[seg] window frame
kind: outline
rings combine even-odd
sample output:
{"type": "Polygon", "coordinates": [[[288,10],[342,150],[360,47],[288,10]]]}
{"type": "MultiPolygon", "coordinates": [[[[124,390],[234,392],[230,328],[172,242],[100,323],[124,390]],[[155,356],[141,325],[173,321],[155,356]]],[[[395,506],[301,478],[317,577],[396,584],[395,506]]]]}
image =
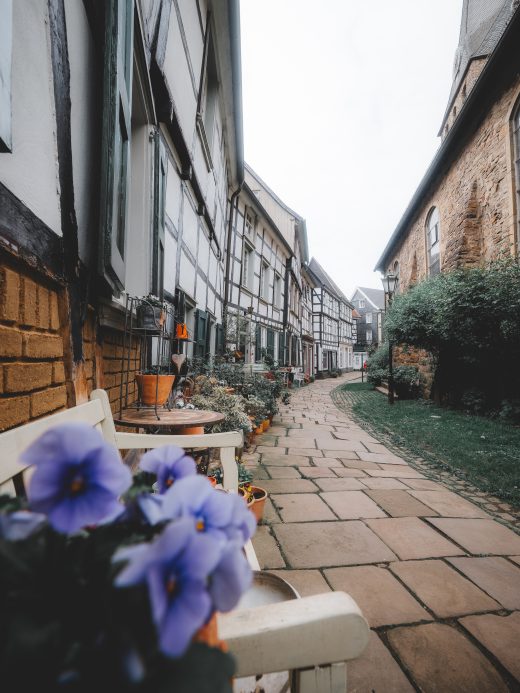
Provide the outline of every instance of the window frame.
{"type": "Polygon", "coordinates": [[[253,290],[254,268],[255,250],[253,245],[249,241],[244,240],[242,251],[241,276],[241,286],[250,292],[253,290]],[[245,260],[247,255],[247,261],[245,260]]]}
{"type": "Polygon", "coordinates": [[[440,273],[440,244],[441,240],[440,221],[440,215],[438,207],[432,206],[427,215],[425,228],[426,238],[426,248],[427,268],[428,276],[434,276],[440,273]],[[431,239],[432,231],[435,231],[435,241],[432,243],[431,239]],[[435,245],[435,249],[434,258],[432,255],[432,249],[435,245]],[[436,223],[432,226],[432,219],[436,219],[436,223]]]}

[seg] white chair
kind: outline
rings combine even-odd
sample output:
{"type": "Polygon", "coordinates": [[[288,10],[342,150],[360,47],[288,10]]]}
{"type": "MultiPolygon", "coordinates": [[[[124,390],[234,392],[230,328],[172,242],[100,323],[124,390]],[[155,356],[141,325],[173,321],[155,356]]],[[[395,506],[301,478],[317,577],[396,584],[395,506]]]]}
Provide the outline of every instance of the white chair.
{"type": "MultiPolygon", "coordinates": [[[[344,592],[333,592],[251,609],[236,610],[219,616],[220,637],[225,640],[236,659],[238,677],[289,670],[295,670],[295,693],[344,693],[346,689],[346,662],[359,656],[366,647],[369,637],[369,628],[356,603],[344,592]]],[[[230,491],[237,491],[238,475],[234,449],[242,444],[242,434],[238,432],[179,436],[133,433],[124,433],[116,431],[108,398],[105,390],[94,390],[91,396],[91,401],[0,434],[0,493],[16,494],[23,485],[23,479],[30,475],[31,469],[21,467],[17,461],[22,451],[45,431],[58,424],[70,421],[83,421],[98,429],[106,440],[120,449],[151,449],[174,443],[182,447],[219,447],[223,471],[223,486],[230,491]]],[[[253,569],[260,569],[252,544],[246,545],[246,554],[253,569]]]]}
{"type": "Polygon", "coordinates": [[[293,381],[293,382],[296,386],[297,383],[299,388],[305,381],[305,377],[302,368],[298,368],[294,370],[293,381]]]}

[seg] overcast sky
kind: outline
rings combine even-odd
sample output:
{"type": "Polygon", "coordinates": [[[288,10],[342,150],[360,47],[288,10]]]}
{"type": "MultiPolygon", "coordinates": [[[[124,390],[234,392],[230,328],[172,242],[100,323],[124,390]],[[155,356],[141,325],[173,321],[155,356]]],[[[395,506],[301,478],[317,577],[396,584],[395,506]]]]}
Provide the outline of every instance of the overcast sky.
{"type": "Polygon", "coordinates": [[[287,0],[241,0],[243,99],[246,161],[289,206],[307,220],[310,255],[315,257],[349,298],[357,285],[381,288],[379,276],[373,269],[440,143],[437,134],[450,91],[454,54],[458,41],[462,0],[287,0]]]}

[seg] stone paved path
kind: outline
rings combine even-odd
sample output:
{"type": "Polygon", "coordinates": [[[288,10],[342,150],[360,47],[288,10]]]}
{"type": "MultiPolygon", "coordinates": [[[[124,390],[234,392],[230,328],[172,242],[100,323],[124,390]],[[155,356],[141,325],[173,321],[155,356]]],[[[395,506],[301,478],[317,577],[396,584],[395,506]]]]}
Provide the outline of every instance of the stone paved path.
{"type": "Polygon", "coordinates": [[[292,393],[291,399],[245,459],[256,480],[270,495],[263,523],[253,541],[262,567],[281,574],[304,596],[334,589],[347,591],[357,602],[372,628],[371,641],[363,657],[349,665],[349,690],[353,693],[404,693],[408,691],[490,693],[520,689],[520,536],[488,515],[483,509],[408,465],[334,406],[329,392],[355,374],[336,380],[320,381],[292,393]]]}

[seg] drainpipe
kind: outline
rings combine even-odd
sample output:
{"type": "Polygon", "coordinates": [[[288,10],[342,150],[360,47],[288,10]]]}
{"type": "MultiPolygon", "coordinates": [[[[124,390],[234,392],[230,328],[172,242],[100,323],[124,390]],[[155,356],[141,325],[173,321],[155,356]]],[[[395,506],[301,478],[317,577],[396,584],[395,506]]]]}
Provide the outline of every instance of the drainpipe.
{"type": "Polygon", "coordinates": [[[224,334],[224,339],[227,332],[227,322],[229,298],[230,275],[231,259],[231,244],[233,229],[233,224],[234,212],[238,205],[238,196],[242,188],[242,182],[237,189],[233,193],[230,200],[230,211],[228,225],[228,232],[226,252],[225,275],[223,314],[222,319],[224,334]]]}

